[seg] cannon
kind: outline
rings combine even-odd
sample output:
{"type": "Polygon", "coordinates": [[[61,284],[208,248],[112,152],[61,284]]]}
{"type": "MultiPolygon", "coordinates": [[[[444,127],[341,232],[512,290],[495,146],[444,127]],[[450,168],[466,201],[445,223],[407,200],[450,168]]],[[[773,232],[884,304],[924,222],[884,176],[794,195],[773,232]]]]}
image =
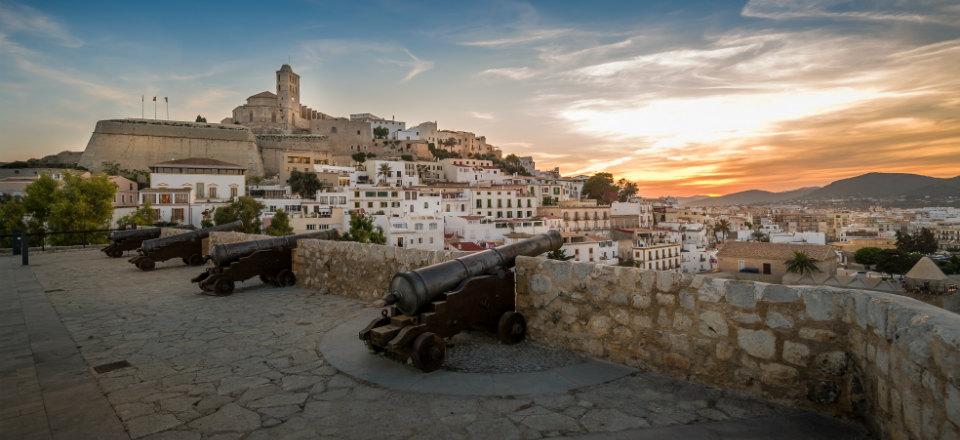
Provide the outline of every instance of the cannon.
{"type": "Polygon", "coordinates": [[[139,254],[128,261],[141,270],[148,271],[155,268],[156,263],[179,257],[186,265],[195,266],[201,265],[206,261],[203,256],[201,243],[203,239],[208,237],[212,231],[236,231],[243,228],[243,224],[240,220],[233,222],[162,238],[156,238],[144,241],[139,250],[139,254]]]}
{"type": "Polygon", "coordinates": [[[336,230],[225,244],[214,246],[209,257],[215,265],[191,280],[199,285],[202,291],[221,296],[232,294],[236,282],[258,276],[263,283],[278,286],[293,286],[297,280],[292,270],[292,251],[300,239],[331,239],[337,236],[336,230]]]}
{"type": "Polygon", "coordinates": [[[562,247],[562,238],[556,230],[527,239],[407,272],[396,273],[390,284],[389,292],[379,303],[385,306],[380,317],[374,319],[360,332],[359,337],[372,351],[404,363],[410,362],[424,372],[434,371],[442,366],[445,356],[445,339],[465,330],[479,330],[494,333],[502,343],[513,344],[522,341],[526,333],[525,317],[515,311],[514,274],[512,269],[517,256],[536,256],[562,247]]]}
{"type": "Polygon", "coordinates": [[[111,244],[101,249],[107,256],[114,258],[122,257],[125,251],[138,249],[144,241],[160,237],[161,232],[160,228],[152,227],[154,228],[143,228],[114,231],[110,233],[109,237],[111,244]]]}

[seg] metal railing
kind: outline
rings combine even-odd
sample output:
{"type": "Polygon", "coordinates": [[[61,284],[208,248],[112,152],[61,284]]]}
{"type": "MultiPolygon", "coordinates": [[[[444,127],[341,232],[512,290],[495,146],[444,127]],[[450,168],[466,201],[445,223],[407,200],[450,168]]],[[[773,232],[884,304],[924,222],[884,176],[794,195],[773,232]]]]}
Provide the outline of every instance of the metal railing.
{"type": "Polygon", "coordinates": [[[124,229],[94,229],[92,230],[68,231],[49,231],[29,232],[18,234],[0,234],[0,249],[9,249],[13,248],[21,242],[17,241],[22,237],[26,239],[29,247],[38,248],[45,250],[49,247],[84,247],[109,243],[109,234],[114,231],[122,230],[124,229]]]}

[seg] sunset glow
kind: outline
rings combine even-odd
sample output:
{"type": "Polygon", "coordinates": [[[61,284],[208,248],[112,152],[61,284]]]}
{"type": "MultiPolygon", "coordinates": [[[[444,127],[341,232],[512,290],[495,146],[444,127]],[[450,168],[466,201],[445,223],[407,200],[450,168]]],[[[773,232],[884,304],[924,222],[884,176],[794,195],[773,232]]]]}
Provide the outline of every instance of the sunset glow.
{"type": "Polygon", "coordinates": [[[226,10],[206,6],[198,9],[189,28],[173,23],[161,39],[149,35],[163,15],[118,6],[107,23],[94,12],[80,15],[68,2],[43,8],[0,2],[0,97],[7,103],[2,110],[0,160],[21,159],[66,149],[81,150],[96,119],[140,116],[140,96],[171,96],[170,118],[192,120],[198,113],[218,122],[247,96],[272,85],[268,71],[289,60],[303,76],[302,103],[335,116],[363,112],[394,116],[411,124],[436,120],[442,128],[477,132],[508,153],[533,156],[542,169],[558,166],[565,176],[606,171],[638,182],[644,195],[721,194],[749,189],[785,190],[814,185],[868,172],[909,172],[949,178],[960,173],[960,7],[949,2],[850,2],[835,0],[753,0],[742,2],[610,4],[593,6],[548,2],[507,2],[456,7],[445,5],[380,5],[386,18],[373,17],[364,8],[338,7],[338,14],[351,20],[330,20],[320,6],[303,4],[304,14],[273,13],[229,15],[242,28],[282,25],[280,36],[266,33],[239,44],[243,50],[215,50],[195,41],[235,41],[235,29],[215,26],[226,10]],[[480,17],[466,25],[464,16],[480,17]],[[411,26],[388,26],[399,21],[411,26]]]}

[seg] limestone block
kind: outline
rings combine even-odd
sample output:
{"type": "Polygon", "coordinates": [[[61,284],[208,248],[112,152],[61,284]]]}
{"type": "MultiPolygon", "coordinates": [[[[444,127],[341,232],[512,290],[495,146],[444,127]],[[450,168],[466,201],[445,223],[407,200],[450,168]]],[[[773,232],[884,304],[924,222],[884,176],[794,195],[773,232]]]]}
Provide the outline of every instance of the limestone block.
{"type": "Polygon", "coordinates": [[[952,383],[946,387],[946,398],[944,402],[944,406],[948,419],[960,427],[960,388],[956,383],[952,383]]]}
{"type": "Polygon", "coordinates": [[[835,300],[837,295],[830,291],[822,289],[803,289],[801,295],[805,308],[806,316],[810,319],[817,321],[827,321],[835,319],[839,317],[839,309],[835,300]]]}
{"type": "Polygon", "coordinates": [[[727,302],[737,307],[752,310],[756,307],[757,297],[756,283],[749,282],[736,281],[727,283],[726,288],[726,294],[727,302]]]}
{"type": "Polygon", "coordinates": [[[630,303],[632,307],[640,309],[644,309],[650,306],[652,301],[652,298],[650,294],[638,294],[640,293],[632,295],[630,303]]]}
{"type": "Polygon", "coordinates": [[[799,298],[799,294],[795,288],[774,284],[765,286],[762,295],[762,301],[772,303],[789,303],[796,302],[799,298]]]}
{"type": "Polygon", "coordinates": [[[817,355],[814,362],[820,372],[831,375],[840,376],[846,372],[849,362],[847,353],[840,351],[833,351],[817,355]]]}
{"type": "Polygon", "coordinates": [[[604,336],[608,333],[613,322],[610,318],[604,315],[598,314],[591,317],[587,326],[591,334],[598,337],[604,336]]]}
{"type": "Polygon", "coordinates": [[[772,359],[776,353],[776,337],[770,330],[755,330],[740,328],[737,332],[738,346],[752,356],[764,359],[772,359]]]}
{"type": "Polygon", "coordinates": [[[766,384],[777,386],[785,386],[794,384],[798,376],[798,372],[796,368],[781,364],[775,363],[767,363],[761,365],[761,381],[766,384]]]}
{"type": "Polygon", "coordinates": [[[792,328],[794,324],[793,320],[787,317],[780,313],[771,311],[767,313],[766,324],[768,327],[776,329],[787,329],[792,328]]]}
{"type": "Polygon", "coordinates": [[[711,278],[709,279],[705,279],[702,286],[697,292],[699,301],[716,303],[722,300],[725,296],[725,284],[729,282],[727,280],[711,278]]]}
{"type": "Polygon", "coordinates": [[[733,314],[733,319],[739,323],[748,325],[753,324],[760,322],[760,317],[755,313],[749,313],[737,312],[733,314]]]}
{"type": "Polygon", "coordinates": [[[832,341],[836,338],[836,334],[832,330],[818,329],[806,327],[800,329],[798,334],[801,338],[821,342],[828,342],[832,341]]]}
{"type": "Polygon", "coordinates": [[[804,344],[791,341],[785,341],[783,347],[782,357],[785,361],[798,366],[805,366],[807,363],[807,358],[810,354],[809,348],[804,344]]]}
{"type": "Polygon", "coordinates": [[[672,294],[667,294],[657,293],[656,295],[657,301],[659,304],[667,306],[673,305],[676,301],[676,296],[672,294]]]}
{"type": "Polygon", "coordinates": [[[709,337],[728,336],[729,330],[725,318],[718,311],[706,311],[700,314],[699,330],[702,335],[709,337]]]}

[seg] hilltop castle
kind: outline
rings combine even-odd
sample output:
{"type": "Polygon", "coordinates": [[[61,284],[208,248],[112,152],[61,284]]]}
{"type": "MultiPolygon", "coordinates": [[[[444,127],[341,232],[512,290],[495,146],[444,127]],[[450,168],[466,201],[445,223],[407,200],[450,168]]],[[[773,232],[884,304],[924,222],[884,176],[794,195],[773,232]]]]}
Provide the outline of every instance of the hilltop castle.
{"type": "Polygon", "coordinates": [[[356,153],[374,154],[379,157],[394,157],[409,156],[416,159],[432,160],[431,146],[465,156],[472,155],[501,155],[500,149],[486,143],[485,137],[462,131],[438,130],[436,122],[426,122],[407,128],[405,122],[385,119],[369,113],[351,114],[349,118],[332,116],[300,104],[300,78],[287,63],[276,72],[276,92],[264,91],[248,97],[246,103],[233,109],[231,117],[223,119],[219,124],[139,119],[119,119],[99,121],[79,163],[92,170],[100,170],[103,162],[116,162],[127,169],[145,169],[156,162],[193,157],[206,157],[243,165],[249,169],[249,175],[279,175],[285,156],[298,155],[316,158],[316,162],[350,166],[356,153]]]}

